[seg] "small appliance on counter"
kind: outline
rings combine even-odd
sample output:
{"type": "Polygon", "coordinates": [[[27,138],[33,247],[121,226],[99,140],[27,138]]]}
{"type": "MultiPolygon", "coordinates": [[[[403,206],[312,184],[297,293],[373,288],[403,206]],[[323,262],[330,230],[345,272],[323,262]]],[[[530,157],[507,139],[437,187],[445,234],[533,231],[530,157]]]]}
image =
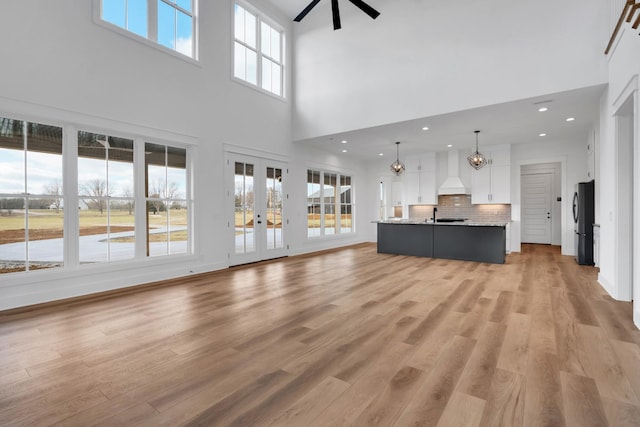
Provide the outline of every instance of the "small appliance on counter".
{"type": "Polygon", "coordinates": [[[577,184],[573,199],[573,212],[575,236],[575,244],[576,260],[579,265],[594,265],[593,242],[593,225],[595,221],[594,182],[594,180],[577,184]]]}

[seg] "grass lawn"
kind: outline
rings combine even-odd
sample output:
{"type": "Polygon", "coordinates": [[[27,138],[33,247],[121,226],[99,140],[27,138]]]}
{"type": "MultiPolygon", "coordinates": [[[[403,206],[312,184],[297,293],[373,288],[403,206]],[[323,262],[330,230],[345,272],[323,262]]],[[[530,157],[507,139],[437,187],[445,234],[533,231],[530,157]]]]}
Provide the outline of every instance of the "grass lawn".
{"type": "MultiPolygon", "coordinates": [[[[29,240],[37,240],[63,238],[63,211],[29,209],[29,240]]],[[[23,211],[14,211],[10,217],[6,212],[0,212],[0,244],[20,242],[24,241],[25,220],[23,211]]],[[[105,234],[107,229],[107,217],[106,212],[100,214],[99,210],[81,210],[79,216],[80,236],[100,234],[105,234]]],[[[128,211],[112,210],[110,214],[110,222],[111,232],[129,231],[134,230],[134,215],[129,215],[128,211]]],[[[170,210],[171,226],[187,226],[187,210],[170,210]]],[[[166,216],[163,212],[149,215],[149,224],[151,228],[166,227],[166,216]]],[[[171,241],[186,240],[186,232],[182,232],[182,235],[176,235],[171,241]]],[[[152,238],[161,241],[166,241],[166,233],[162,233],[152,238]]]]}

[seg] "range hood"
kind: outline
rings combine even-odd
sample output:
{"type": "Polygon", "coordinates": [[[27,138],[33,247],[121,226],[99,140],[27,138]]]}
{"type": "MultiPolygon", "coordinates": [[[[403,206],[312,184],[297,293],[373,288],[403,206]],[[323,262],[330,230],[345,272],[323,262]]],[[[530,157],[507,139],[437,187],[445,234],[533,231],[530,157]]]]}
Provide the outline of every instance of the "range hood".
{"type": "Polygon", "coordinates": [[[470,190],[464,186],[459,176],[459,150],[448,150],[448,177],[440,187],[438,190],[438,195],[447,195],[470,194],[470,190]]]}

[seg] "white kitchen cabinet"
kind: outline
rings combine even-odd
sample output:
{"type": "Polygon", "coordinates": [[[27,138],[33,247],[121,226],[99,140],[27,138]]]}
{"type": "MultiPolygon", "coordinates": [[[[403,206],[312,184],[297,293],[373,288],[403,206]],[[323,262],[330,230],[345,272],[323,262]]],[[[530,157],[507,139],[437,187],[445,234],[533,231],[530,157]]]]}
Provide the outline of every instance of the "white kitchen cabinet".
{"type": "Polygon", "coordinates": [[[393,181],[391,185],[391,206],[400,206],[403,204],[404,196],[404,187],[402,181],[398,180],[399,181],[393,181]]]}
{"type": "Polygon", "coordinates": [[[511,181],[510,152],[510,148],[504,148],[496,149],[484,153],[488,160],[488,164],[479,170],[472,170],[472,204],[510,204],[511,181]]]}
{"type": "Polygon", "coordinates": [[[435,153],[431,153],[420,156],[419,158],[407,161],[407,170],[404,176],[406,205],[417,205],[421,204],[432,205],[438,204],[437,203],[435,164],[435,153]]]}

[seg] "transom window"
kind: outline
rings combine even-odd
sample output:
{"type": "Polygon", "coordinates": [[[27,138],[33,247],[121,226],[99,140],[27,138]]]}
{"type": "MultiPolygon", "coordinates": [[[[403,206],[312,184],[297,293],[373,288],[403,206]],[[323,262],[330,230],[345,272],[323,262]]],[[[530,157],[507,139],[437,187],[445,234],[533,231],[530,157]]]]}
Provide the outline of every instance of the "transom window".
{"type": "Polygon", "coordinates": [[[349,233],[354,231],[352,196],[352,180],[350,176],[315,170],[307,170],[307,207],[308,237],[349,233]]]}
{"type": "Polygon", "coordinates": [[[251,11],[235,2],[234,11],[234,76],[239,79],[279,96],[283,96],[283,32],[267,22],[268,18],[256,12],[251,11]]]}
{"type": "Polygon", "coordinates": [[[101,0],[100,16],[102,20],[124,29],[134,34],[152,41],[167,48],[195,59],[195,30],[196,26],[195,7],[196,0],[101,0]]]}

